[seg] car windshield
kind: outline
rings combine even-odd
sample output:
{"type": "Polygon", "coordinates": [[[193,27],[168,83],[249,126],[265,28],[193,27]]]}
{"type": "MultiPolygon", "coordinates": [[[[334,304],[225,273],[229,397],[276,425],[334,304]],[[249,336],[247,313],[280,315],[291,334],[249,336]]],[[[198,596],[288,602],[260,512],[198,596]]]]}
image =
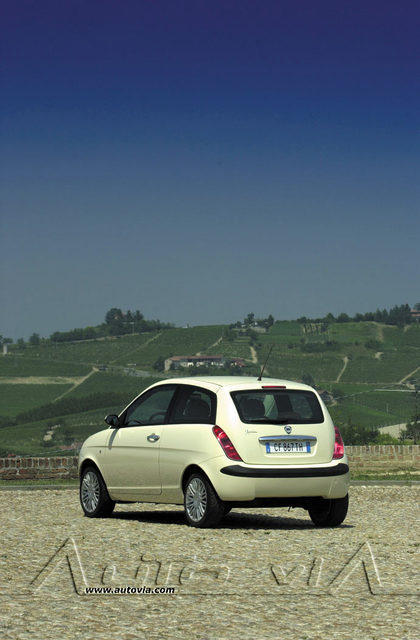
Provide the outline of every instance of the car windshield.
{"type": "Polygon", "coordinates": [[[247,423],[256,423],[285,424],[289,422],[296,424],[314,424],[324,422],[323,412],[316,396],[313,392],[304,390],[259,390],[233,391],[231,395],[239,414],[241,421],[247,423]]]}

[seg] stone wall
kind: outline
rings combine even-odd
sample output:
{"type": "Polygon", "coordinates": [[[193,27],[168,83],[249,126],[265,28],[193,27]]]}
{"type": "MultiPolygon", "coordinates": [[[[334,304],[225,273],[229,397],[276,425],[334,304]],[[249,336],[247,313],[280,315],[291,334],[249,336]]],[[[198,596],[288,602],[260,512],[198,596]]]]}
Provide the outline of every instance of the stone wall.
{"type": "Polygon", "coordinates": [[[0,479],[14,480],[15,479],[44,479],[50,481],[59,478],[78,478],[77,467],[77,459],[76,455],[71,457],[16,457],[0,458],[0,479]]]}
{"type": "Polygon", "coordinates": [[[420,469],[420,445],[364,445],[356,446],[346,446],[346,451],[349,459],[350,469],[355,473],[359,472],[364,473],[389,473],[407,470],[420,469]]]}
{"type": "MultiPolygon", "coordinates": [[[[347,446],[346,450],[350,463],[350,467],[355,473],[359,471],[364,473],[373,472],[389,473],[389,472],[420,467],[420,445],[370,445],[368,446],[347,446]]],[[[44,479],[49,481],[58,478],[77,478],[77,456],[70,457],[16,457],[0,458],[0,479],[44,479]]]]}

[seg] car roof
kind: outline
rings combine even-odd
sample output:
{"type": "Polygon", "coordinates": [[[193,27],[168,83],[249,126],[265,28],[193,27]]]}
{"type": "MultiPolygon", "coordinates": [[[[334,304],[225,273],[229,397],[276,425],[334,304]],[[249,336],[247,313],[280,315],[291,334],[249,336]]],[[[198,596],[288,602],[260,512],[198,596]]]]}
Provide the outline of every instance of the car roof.
{"type": "Polygon", "coordinates": [[[255,376],[195,376],[193,377],[180,377],[163,380],[155,384],[188,384],[201,386],[216,390],[221,388],[225,388],[230,391],[234,390],[259,389],[265,386],[284,386],[289,389],[298,389],[314,391],[313,387],[297,382],[288,380],[264,377],[260,382],[255,376]]]}

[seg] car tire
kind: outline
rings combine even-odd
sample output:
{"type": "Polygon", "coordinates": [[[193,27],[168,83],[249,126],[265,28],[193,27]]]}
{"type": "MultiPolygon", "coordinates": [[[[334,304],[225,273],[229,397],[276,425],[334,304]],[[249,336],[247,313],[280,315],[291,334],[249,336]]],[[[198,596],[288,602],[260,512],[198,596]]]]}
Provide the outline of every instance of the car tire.
{"type": "Polygon", "coordinates": [[[232,507],[229,503],[223,503],[223,516],[225,516],[231,511],[232,507]]]}
{"type": "Polygon", "coordinates": [[[349,500],[348,493],[345,497],[336,499],[325,499],[321,498],[314,500],[308,509],[309,515],[314,525],[318,527],[337,527],[345,520],[347,513],[349,500]]]}
{"type": "Polygon", "coordinates": [[[213,527],[218,524],[226,512],[225,504],[220,500],[210,482],[204,474],[194,473],[188,478],[184,492],[184,504],[186,520],[189,526],[204,528],[213,527]]]}
{"type": "Polygon", "coordinates": [[[79,492],[80,502],[85,516],[93,518],[96,517],[106,517],[111,515],[116,503],[110,498],[104,481],[98,469],[94,465],[89,465],[83,471],[80,478],[80,485],[79,492]]]}

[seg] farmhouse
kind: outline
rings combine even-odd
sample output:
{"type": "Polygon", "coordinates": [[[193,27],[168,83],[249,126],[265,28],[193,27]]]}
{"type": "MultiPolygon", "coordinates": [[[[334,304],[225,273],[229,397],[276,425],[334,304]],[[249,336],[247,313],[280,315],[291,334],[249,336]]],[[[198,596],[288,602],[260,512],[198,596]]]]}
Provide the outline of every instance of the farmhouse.
{"type": "Polygon", "coordinates": [[[193,355],[191,356],[173,356],[165,360],[165,372],[172,368],[172,369],[176,369],[192,367],[210,366],[215,367],[234,366],[234,365],[242,367],[246,365],[242,358],[227,358],[221,355],[193,355]]]}
{"type": "Polygon", "coordinates": [[[410,311],[410,315],[413,321],[420,322],[420,310],[412,309],[410,311]]]}

